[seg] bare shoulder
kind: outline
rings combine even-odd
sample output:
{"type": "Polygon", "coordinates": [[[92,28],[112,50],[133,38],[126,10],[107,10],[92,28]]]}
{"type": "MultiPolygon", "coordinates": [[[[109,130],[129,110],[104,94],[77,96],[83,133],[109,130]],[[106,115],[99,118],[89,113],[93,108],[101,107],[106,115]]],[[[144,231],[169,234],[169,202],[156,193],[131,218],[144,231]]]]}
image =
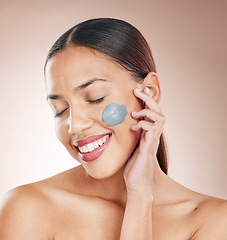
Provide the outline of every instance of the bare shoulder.
{"type": "Polygon", "coordinates": [[[198,223],[198,229],[195,234],[193,240],[202,240],[204,239],[209,240],[213,239],[226,240],[227,238],[227,202],[226,200],[213,197],[209,196],[205,196],[201,202],[198,205],[196,216],[196,220],[198,223]]]}
{"type": "Polygon", "coordinates": [[[48,201],[43,194],[39,191],[32,185],[27,185],[25,186],[17,187],[6,194],[1,201],[0,212],[0,239],[4,240],[13,239],[40,239],[40,237],[44,239],[49,239],[50,224],[51,224],[50,214],[48,214],[48,201]]]}
{"type": "MultiPolygon", "coordinates": [[[[70,202],[69,206],[74,206],[76,202],[80,200],[79,195],[76,191],[78,184],[76,184],[80,169],[76,167],[76,168],[66,171],[44,180],[18,187],[8,192],[0,201],[0,239],[5,240],[24,239],[22,240],[33,239],[53,239],[53,233],[56,229],[56,219],[62,219],[56,214],[64,214],[66,207],[66,201],[70,202]]],[[[79,209],[75,209],[76,212],[79,209]]]]}

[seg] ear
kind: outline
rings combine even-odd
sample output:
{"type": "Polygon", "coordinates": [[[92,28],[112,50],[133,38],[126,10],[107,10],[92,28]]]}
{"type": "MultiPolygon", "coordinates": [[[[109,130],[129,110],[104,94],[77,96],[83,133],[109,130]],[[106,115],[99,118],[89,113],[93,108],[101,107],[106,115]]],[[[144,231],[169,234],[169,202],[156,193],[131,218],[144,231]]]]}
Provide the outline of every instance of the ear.
{"type": "Polygon", "coordinates": [[[140,90],[144,90],[147,86],[150,91],[150,96],[158,103],[160,102],[161,98],[161,93],[160,82],[158,76],[155,72],[149,72],[145,78],[144,78],[143,82],[138,83],[137,86],[140,90]]]}

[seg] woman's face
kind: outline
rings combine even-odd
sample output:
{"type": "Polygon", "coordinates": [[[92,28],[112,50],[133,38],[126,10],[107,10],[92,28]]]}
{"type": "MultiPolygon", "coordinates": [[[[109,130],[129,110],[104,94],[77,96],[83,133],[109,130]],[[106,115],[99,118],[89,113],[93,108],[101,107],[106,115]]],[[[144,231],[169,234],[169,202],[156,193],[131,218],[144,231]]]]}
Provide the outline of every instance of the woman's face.
{"type": "Polygon", "coordinates": [[[58,53],[48,61],[46,68],[46,75],[47,99],[55,114],[55,124],[57,136],[62,143],[73,157],[82,164],[88,174],[98,179],[106,178],[111,176],[122,168],[135,148],[139,140],[140,132],[133,132],[130,127],[137,122],[132,118],[130,113],[142,109],[142,103],[133,94],[133,89],[137,87],[140,88],[139,83],[134,80],[130,73],[103,53],[85,47],[76,46],[69,47],[58,53]],[[113,119],[111,124],[105,121],[113,119]]]}

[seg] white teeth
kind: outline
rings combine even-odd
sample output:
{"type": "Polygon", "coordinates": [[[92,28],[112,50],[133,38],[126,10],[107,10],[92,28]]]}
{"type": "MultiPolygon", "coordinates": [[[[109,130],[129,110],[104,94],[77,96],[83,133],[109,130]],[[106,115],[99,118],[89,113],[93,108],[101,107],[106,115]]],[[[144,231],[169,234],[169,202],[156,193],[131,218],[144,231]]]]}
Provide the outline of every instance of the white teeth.
{"type": "Polygon", "coordinates": [[[93,151],[94,149],[94,147],[92,143],[89,143],[87,146],[89,152],[93,151]]]}
{"type": "Polygon", "coordinates": [[[99,145],[100,146],[103,144],[102,139],[100,139],[97,141],[99,145]]]}
{"type": "Polygon", "coordinates": [[[95,149],[99,147],[98,142],[96,141],[92,143],[94,144],[93,145],[95,149]]]}
{"type": "Polygon", "coordinates": [[[83,152],[86,152],[84,153],[88,152],[88,150],[87,146],[82,146],[81,148],[83,152]]]}
{"type": "Polygon", "coordinates": [[[103,145],[109,137],[109,135],[107,135],[102,138],[98,140],[83,146],[79,147],[80,152],[84,153],[91,152],[97,148],[103,145]]]}

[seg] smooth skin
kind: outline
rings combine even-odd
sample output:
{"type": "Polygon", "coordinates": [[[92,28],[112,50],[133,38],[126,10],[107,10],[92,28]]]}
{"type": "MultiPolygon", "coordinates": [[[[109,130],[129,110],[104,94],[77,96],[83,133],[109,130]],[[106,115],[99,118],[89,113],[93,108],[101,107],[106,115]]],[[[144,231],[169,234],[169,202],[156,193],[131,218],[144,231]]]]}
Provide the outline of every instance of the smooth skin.
{"type": "Polygon", "coordinates": [[[47,95],[55,95],[55,99],[48,100],[55,114],[56,135],[68,151],[81,165],[45,180],[16,188],[9,192],[2,203],[0,215],[0,240],[71,240],[75,239],[80,240],[136,240],[140,239],[147,240],[227,240],[227,204],[225,200],[201,194],[190,190],[181,185],[162,172],[157,162],[156,155],[160,135],[163,131],[165,119],[158,104],[161,97],[160,86],[158,76],[154,73],[149,73],[142,83],[135,82],[130,73],[103,54],[84,47],[70,47],[57,54],[48,62],[46,70],[47,95]],[[104,133],[111,133],[112,137],[109,145],[102,155],[94,161],[89,163],[83,162],[73,144],[77,140],[104,133]],[[102,112],[108,104],[112,103],[125,104],[128,112],[123,123],[113,127],[108,127],[101,119],[102,112]],[[98,79],[85,88],[78,89],[78,87],[94,78],[98,79]],[[101,102],[94,104],[94,100],[104,98],[101,102]],[[139,141],[140,145],[136,148],[139,141]]]}

